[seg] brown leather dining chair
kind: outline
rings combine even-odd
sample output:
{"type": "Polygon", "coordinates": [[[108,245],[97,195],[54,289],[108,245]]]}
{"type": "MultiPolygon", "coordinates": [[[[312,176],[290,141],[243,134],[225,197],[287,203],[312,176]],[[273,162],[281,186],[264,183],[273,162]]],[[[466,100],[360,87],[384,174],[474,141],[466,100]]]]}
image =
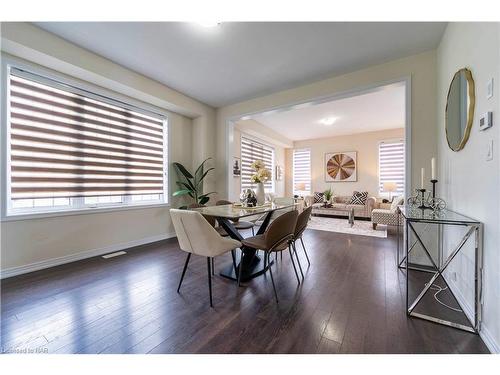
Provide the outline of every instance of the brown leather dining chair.
{"type": "Polygon", "coordinates": [[[302,237],[304,232],[307,227],[311,214],[312,210],[312,206],[309,206],[301,212],[298,217],[297,222],[294,233],[293,240],[293,245],[295,253],[297,257],[296,245],[296,241],[300,239],[309,267],[311,265],[310,260],[307,253],[302,237]]]}
{"type": "MultiPolygon", "coordinates": [[[[300,281],[292,254],[291,245],[294,233],[298,215],[298,211],[294,210],[281,215],[272,222],[263,234],[247,238],[241,241],[244,246],[250,247],[259,250],[263,250],[266,258],[264,264],[268,263],[274,294],[278,304],[278,299],[271,266],[270,256],[272,252],[282,252],[288,249],[297,280],[299,286],[300,285],[300,281]]],[[[238,276],[238,284],[240,284],[241,276],[241,266],[238,276]]]]}
{"type": "MultiPolygon", "coordinates": [[[[252,231],[252,235],[255,235],[254,228],[255,224],[252,222],[247,221],[243,221],[236,219],[232,221],[234,226],[236,230],[242,230],[251,229],[252,231]]],[[[232,204],[234,203],[226,200],[220,200],[216,202],[216,206],[223,205],[227,205],[232,204]]]]}

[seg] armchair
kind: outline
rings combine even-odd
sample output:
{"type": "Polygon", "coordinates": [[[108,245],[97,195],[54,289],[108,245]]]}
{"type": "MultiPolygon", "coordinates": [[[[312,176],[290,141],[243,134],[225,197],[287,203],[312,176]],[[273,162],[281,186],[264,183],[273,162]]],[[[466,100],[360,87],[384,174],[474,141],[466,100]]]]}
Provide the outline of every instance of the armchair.
{"type": "Polygon", "coordinates": [[[404,199],[403,195],[398,197],[394,198],[392,204],[385,204],[381,208],[373,209],[371,213],[371,217],[373,229],[376,229],[378,224],[394,226],[402,225],[403,223],[401,217],[398,223],[398,215],[396,211],[398,206],[404,204],[404,199]]]}

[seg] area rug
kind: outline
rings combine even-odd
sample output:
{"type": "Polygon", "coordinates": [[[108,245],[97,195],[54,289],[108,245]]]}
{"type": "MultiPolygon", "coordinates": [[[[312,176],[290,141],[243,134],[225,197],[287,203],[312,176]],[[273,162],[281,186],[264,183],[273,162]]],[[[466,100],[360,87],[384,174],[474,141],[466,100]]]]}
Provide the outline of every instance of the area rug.
{"type": "Polygon", "coordinates": [[[355,220],[354,225],[351,227],[346,218],[336,218],[326,217],[312,216],[307,228],[311,229],[357,235],[368,236],[382,238],[387,238],[387,229],[383,226],[378,226],[375,231],[372,227],[372,223],[369,221],[355,220]]]}

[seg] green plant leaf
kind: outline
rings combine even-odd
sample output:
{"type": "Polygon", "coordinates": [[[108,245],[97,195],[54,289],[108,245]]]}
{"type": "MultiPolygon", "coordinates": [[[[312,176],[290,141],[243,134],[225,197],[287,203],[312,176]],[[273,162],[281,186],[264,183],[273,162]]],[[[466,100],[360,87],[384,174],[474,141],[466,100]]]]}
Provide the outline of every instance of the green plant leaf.
{"type": "Polygon", "coordinates": [[[173,164],[175,168],[181,172],[184,177],[186,177],[187,180],[192,179],[193,179],[193,175],[181,164],[177,162],[174,162],[173,164]]]}
{"type": "Polygon", "coordinates": [[[173,194],[174,198],[176,196],[181,196],[189,194],[191,194],[191,191],[189,190],[183,189],[185,190],[179,190],[174,192],[173,194]]]}
{"type": "Polygon", "coordinates": [[[211,192],[209,193],[208,193],[198,196],[198,199],[200,199],[208,197],[210,197],[208,196],[217,192],[211,192]]]}
{"type": "Polygon", "coordinates": [[[209,197],[205,196],[201,197],[199,199],[199,204],[203,204],[202,205],[207,203],[210,199],[209,197]]]}
{"type": "Polygon", "coordinates": [[[210,157],[206,159],[198,166],[198,167],[195,172],[195,176],[199,174],[200,172],[203,173],[204,165],[208,160],[213,159],[210,157]]]}
{"type": "Polygon", "coordinates": [[[204,173],[199,180],[196,185],[198,187],[203,181],[203,180],[210,171],[216,169],[212,167],[213,168],[210,168],[206,171],[204,173]]]}
{"type": "MultiPolygon", "coordinates": [[[[187,183],[189,186],[189,190],[190,188],[193,192],[194,191],[196,190],[195,186],[191,180],[192,178],[192,175],[179,163],[174,163],[174,165],[176,172],[179,177],[180,178],[184,178],[186,184],[187,183]],[[187,177],[184,173],[180,167],[184,168],[184,169],[188,174],[191,178],[187,177]]],[[[178,185],[180,183],[184,183],[181,181],[177,181],[178,185]]]]}
{"type": "Polygon", "coordinates": [[[203,180],[206,174],[204,173],[205,171],[205,163],[212,158],[207,158],[199,165],[195,172],[194,176],[194,182],[195,186],[199,186],[203,180]]]}
{"type": "Polygon", "coordinates": [[[193,190],[189,184],[181,181],[177,181],[178,186],[182,188],[183,187],[188,190],[193,191],[193,190]]]}

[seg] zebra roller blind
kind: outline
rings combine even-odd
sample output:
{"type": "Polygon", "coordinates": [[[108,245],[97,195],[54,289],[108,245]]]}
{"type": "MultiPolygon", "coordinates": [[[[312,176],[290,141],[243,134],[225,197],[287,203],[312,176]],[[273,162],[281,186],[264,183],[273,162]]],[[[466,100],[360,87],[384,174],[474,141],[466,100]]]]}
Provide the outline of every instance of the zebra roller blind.
{"type": "Polygon", "coordinates": [[[264,185],[265,191],[271,192],[273,189],[273,183],[274,173],[273,169],[274,163],[274,149],[268,146],[243,136],[241,138],[241,163],[242,167],[241,174],[241,189],[255,188],[255,184],[252,183],[251,178],[255,171],[251,168],[251,164],[256,160],[262,160],[267,168],[272,172],[272,178],[267,181],[264,185]]]}
{"type": "Polygon", "coordinates": [[[382,193],[384,192],[383,186],[384,182],[395,182],[397,186],[396,194],[404,194],[405,188],[405,146],[404,141],[384,141],[379,144],[379,192],[382,193]]]}
{"type": "Polygon", "coordinates": [[[293,152],[293,187],[294,193],[299,195],[311,192],[311,153],[310,149],[295,149],[293,152]],[[302,190],[302,184],[304,184],[305,190],[302,190]]]}
{"type": "Polygon", "coordinates": [[[9,79],[10,114],[10,191],[12,200],[54,197],[79,197],[151,194],[163,194],[164,178],[164,154],[166,158],[166,143],[163,117],[141,113],[117,101],[105,100],[85,91],[65,86],[47,79],[35,79],[25,72],[12,69],[9,79]]]}

